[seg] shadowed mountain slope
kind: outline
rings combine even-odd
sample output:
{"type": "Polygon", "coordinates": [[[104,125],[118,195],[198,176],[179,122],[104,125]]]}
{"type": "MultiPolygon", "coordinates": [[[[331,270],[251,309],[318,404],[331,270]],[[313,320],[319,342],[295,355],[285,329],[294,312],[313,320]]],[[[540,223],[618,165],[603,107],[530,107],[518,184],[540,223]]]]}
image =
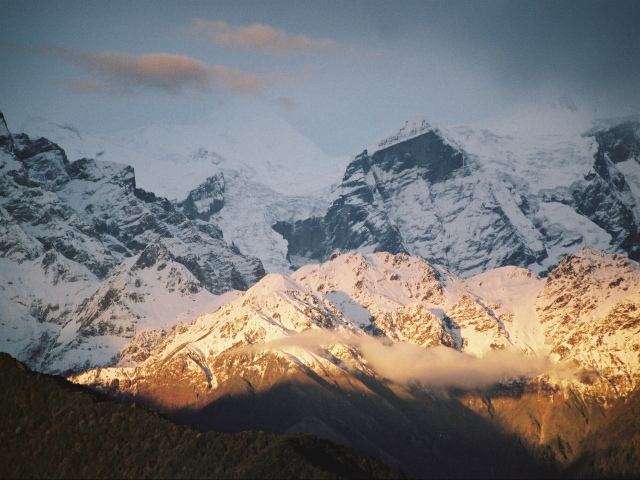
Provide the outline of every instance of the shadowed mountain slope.
{"type": "Polygon", "coordinates": [[[188,427],[178,425],[154,411],[109,401],[103,396],[58,377],[33,372],[7,354],[1,353],[0,358],[0,383],[3,393],[0,400],[0,475],[4,478],[276,478],[404,478],[403,474],[354,450],[305,434],[283,436],[256,431],[243,432],[238,434],[200,433],[188,427]]]}

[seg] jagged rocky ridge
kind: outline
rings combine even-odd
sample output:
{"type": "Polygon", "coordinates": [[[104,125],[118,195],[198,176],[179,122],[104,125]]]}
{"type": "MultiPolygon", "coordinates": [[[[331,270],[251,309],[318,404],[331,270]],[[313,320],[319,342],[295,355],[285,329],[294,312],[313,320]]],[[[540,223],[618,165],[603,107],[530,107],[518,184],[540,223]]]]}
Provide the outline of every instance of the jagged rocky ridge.
{"type": "Polygon", "coordinates": [[[0,135],[0,254],[3,276],[0,306],[3,325],[2,348],[39,370],[58,372],[114,363],[122,347],[137,333],[154,329],[153,337],[179,320],[202,312],[216,304],[218,297],[226,292],[246,289],[265,274],[260,260],[242,255],[238,249],[226,243],[220,230],[211,223],[188,218],[172,202],[136,187],[133,169],[129,166],[84,158],[70,162],[61,147],[43,138],[33,140],[25,135],[11,135],[2,117],[0,135]]]}
{"type": "MultiPolygon", "coordinates": [[[[221,229],[228,243],[236,245],[244,254],[259,258],[268,272],[290,272],[290,265],[286,258],[286,241],[270,227],[277,221],[290,218],[294,215],[309,216],[326,207],[325,195],[330,186],[339,182],[349,158],[328,156],[259,99],[238,98],[214,109],[210,115],[189,125],[152,125],[111,134],[94,135],[74,126],[41,121],[24,123],[21,128],[34,136],[45,136],[62,146],[69,156],[95,158],[131,165],[135,168],[137,185],[171,200],[188,217],[210,222],[221,229]]],[[[170,122],[170,117],[160,121],[170,122]]]]}
{"type": "Polygon", "coordinates": [[[589,248],[567,257],[544,279],[520,267],[504,267],[465,279],[415,257],[385,253],[337,255],[323,265],[306,265],[289,277],[269,274],[240,297],[186,325],[174,326],[146,360],[136,366],[93,370],[73,377],[74,381],[92,386],[117,397],[131,398],[154,405],[195,426],[228,431],[259,428],[279,432],[307,431],[363,450],[418,477],[463,475],[444,452],[457,448],[468,452],[479,466],[474,475],[487,474],[486,463],[498,453],[493,448],[509,449],[517,460],[509,474],[524,476],[527,469],[565,468],[580,455],[581,441],[606,421],[608,408],[638,389],[640,378],[640,265],[624,256],[607,254],[589,248]],[[473,450],[476,443],[488,442],[493,445],[473,450]],[[433,457],[424,459],[423,451],[433,451],[433,457]]]}
{"type": "Polygon", "coordinates": [[[489,125],[443,128],[421,119],[408,123],[355,158],[347,167],[347,161],[328,158],[269,110],[255,104],[228,106],[207,122],[191,126],[151,127],[110,137],[95,138],[70,126],[50,124],[33,130],[53,135],[75,152],[116,160],[130,158],[143,182],[172,198],[185,215],[221,226],[230,242],[260,258],[269,272],[287,273],[305,263],[323,261],[339,250],[405,252],[445,266],[466,277],[497,266],[513,264],[525,267],[539,274],[547,274],[565,256],[591,244],[602,251],[624,253],[638,259],[640,176],[637,154],[638,120],[594,121],[578,108],[568,108],[561,98],[558,105],[522,111],[489,125]],[[159,165],[168,175],[155,175],[148,165],[159,165]]]}
{"type": "Polygon", "coordinates": [[[585,134],[550,131],[540,135],[535,132],[496,134],[487,130],[463,127],[447,130],[434,127],[424,121],[405,124],[399,132],[380,142],[373,151],[365,150],[350,163],[325,215],[299,220],[278,222],[273,226],[288,242],[288,259],[295,265],[328,260],[332,253],[351,251],[404,253],[421,256],[430,262],[441,264],[466,277],[503,265],[518,265],[544,274],[557,265],[563,256],[589,244],[604,251],[624,253],[635,259],[640,258],[639,206],[640,184],[640,158],[638,154],[639,122],[629,122],[607,128],[595,129],[585,134]]]}

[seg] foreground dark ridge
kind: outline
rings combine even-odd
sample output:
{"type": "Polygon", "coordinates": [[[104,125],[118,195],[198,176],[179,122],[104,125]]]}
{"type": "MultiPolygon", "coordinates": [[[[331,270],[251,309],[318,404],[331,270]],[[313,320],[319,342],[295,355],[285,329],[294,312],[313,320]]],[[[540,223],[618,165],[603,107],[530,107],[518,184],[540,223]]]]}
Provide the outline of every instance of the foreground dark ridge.
{"type": "Polygon", "coordinates": [[[0,477],[9,478],[404,478],[403,474],[359,452],[306,434],[278,435],[256,431],[228,434],[212,432],[200,433],[188,427],[178,425],[154,411],[110,401],[86,388],[72,384],[62,378],[33,372],[8,354],[0,353],[0,383],[3,393],[0,398],[0,477]]]}

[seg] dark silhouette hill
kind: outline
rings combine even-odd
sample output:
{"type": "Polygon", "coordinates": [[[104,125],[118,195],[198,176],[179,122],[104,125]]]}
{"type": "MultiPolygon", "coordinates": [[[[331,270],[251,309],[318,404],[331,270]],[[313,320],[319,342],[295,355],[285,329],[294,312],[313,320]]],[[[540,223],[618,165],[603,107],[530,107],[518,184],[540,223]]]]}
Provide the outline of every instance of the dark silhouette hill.
{"type": "Polygon", "coordinates": [[[5,478],[404,478],[403,474],[359,452],[307,434],[279,435],[256,431],[228,434],[213,432],[201,433],[188,427],[179,425],[158,413],[133,404],[116,403],[84,387],[75,385],[60,377],[33,372],[8,354],[0,353],[0,412],[0,477],[5,478]]]}

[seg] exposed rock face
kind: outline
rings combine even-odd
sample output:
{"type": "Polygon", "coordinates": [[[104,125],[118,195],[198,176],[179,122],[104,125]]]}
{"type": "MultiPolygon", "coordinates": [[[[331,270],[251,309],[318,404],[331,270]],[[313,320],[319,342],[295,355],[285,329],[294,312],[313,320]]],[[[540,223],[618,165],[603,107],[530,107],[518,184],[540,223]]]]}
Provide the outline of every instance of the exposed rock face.
{"type": "Polygon", "coordinates": [[[607,156],[610,161],[616,164],[630,160],[634,160],[640,163],[640,122],[635,122],[626,122],[608,129],[597,131],[595,135],[598,146],[598,155],[602,157],[607,156]]]}
{"type": "Polygon", "coordinates": [[[212,215],[218,212],[223,208],[224,204],[225,182],[224,175],[221,173],[207,178],[207,180],[194,190],[190,191],[186,199],[177,204],[190,219],[200,219],[205,221],[209,221],[212,215]]]}
{"type": "Polygon", "coordinates": [[[501,137],[488,132],[462,128],[445,132],[423,123],[407,133],[407,127],[379,144],[380,149],[371,154],[367,150],[355,157],[347,169],[331,205],[323,216],[275,224],[273,228],[287,240],[289,260],[295,265],[327,260],[332,253],[356,250],[364,252],[383,251],[421,256],[430,262],[441,264],[466,277],[503,265],[521,266],[545,274],[567,254],[588,245],[607,251],[625,253],[635,259],[640,258],[639,218],[640,168],[638,161],[639,124],[629,123],[583,136],[563,138],[550,143],[549,135],[524,147],[512,137],[501,137]],[[597,145],[595,152],[590,143],[593,137],[597,145]]]}
{"type": "Polygon", "coordinates": [[[639,359],[640,345],[637,340],[640,333],[640,304],[636,295],[640,290],[640,278],[636,263],[621,255],[608,256],[592,249],[586,249],[577,254],[566,257],[548,278],[537,300],[536,308],[540,322],[545,327],[545,336],[553,340],[550,353],[559,359],[578,358],[584,366],[604,380],[604,387],[612,390],[603,392],[603,397],[625,395],[639,386],[634,366],[639,359]]]}
{"type": "MultiPolygon", "coordinates": [[[[429,190],[429,184],[449,180],[464,164],[463,154],[444,142],[437,132],[429,131],[419,136],[385,148],[370,155],[366,150],[355,158],[346,170],[341,187],[341,192],[322,219],[316,218],[296,222],[292,225],[280,222],[273,227],[289,241],[288,255],[293,263],[300,256],[324,262],[334,251],[362,250],[367,251],[387,251],[391,253],[409,252],[394,214],[397,206],[396,195],[399,186],[412,186],[415,193],[422,191],[420,197],[412,200],[433,202],[429,190]]],[[[423,232],[431,231],[428,240],[436,241],[437,233],[428,224],[423,226],[423,232]]],[[[431,258],[435,262],[441,259],[431,258]]]]}
{"type": "Polygon", "coordinates": [[[592,198],[592,202],[598,204],[588,206],[595,212],[594,216],[601,224],[607,224],[607,218],[613,224],[612,235],[614,239],[630,257],[637,260],[640,256],[640,183],[638,175],[638,165],[640,165],[640,122],[627,122],[606,130],[596,131],[595,136],[598,146],[594,168],[606,186],[602,191],[608,193],[609,199],[597,198],[592,198]]]}
{"type": "Polygon", "coordinates": [[[177,260],[186,266],[214,293],[221,293],[231,288],[245,289],[264,274],[258,259],[248,259],[229,248],[222,238],[222,233],[210,224],[201,225],[188,219],[167,200],[136,188],[133,168],[84,158],[70,164],[61,149],[44,139],[32,142],[27,136],[17,135],[18,164],[16,169],[6,168],[4,172],[3,206],[12,217],[18,221],[23,229],[32,230],[45,249],[56,248],[68,258],[85,265],[101,278],[124,258],[140,253],[148,244],[159,241],[165,243],[177,260]]]}

